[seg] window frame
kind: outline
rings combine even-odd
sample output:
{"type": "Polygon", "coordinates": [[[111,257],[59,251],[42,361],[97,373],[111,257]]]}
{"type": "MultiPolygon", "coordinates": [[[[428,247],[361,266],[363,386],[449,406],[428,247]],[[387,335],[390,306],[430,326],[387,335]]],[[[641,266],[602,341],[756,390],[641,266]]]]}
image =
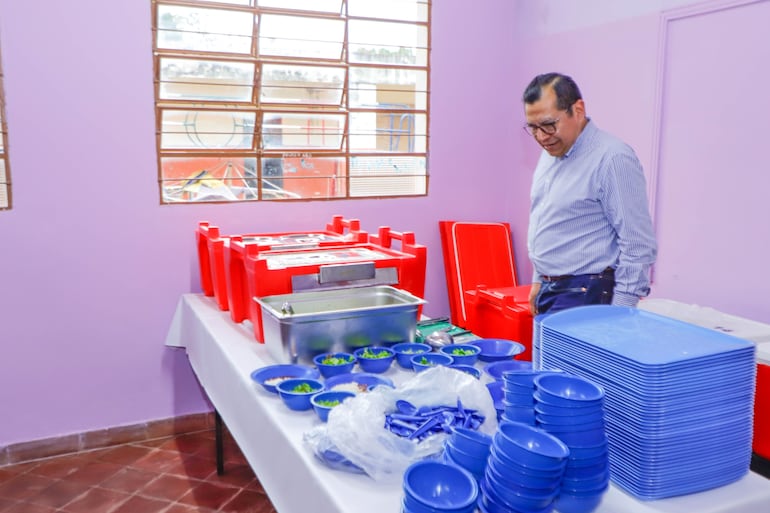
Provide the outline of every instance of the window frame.
{"type": "MultiPolygon", "coordinates": [[[[161,204],[186,204],[255,201],[298,201],[412,197],[427,196],[429,188],[431,11],[433,0],[415,0],[416,6],[424,11],[425,21],[401,20],[348,16],[349,0],[340,0],[341,13],[295,11],[289,14],[314,19],[342,20],[344,27],[341,56],[335,59],[266,56],[258,53],[261,15],[287,15],[287,8],[259,6],[260,0],[243,0],[229,3],[206,0],[152,0],[153,64],[158,184],[161,204]],[[160,5],[247,12],[252,15],[251,49],[249,54],[233,54],[159,47],[159,33],[164,29],[158,19],[160,5]],[[182,100],[169,98],[162,88],[174,82],[161,80],[163,59],[189,59],[206,62],[236,63],[253,66],[250,100],[182,100]],[[214,113],[250,113],[256,117],[250,133],[244,128],[243,135],[251,140],[249,148],[170,148],[164,138],[179,134],[164,128],[164,116],[170,112],[187,110],[214,113]],[[273,83],[263,86],[262,67],[275,66],[301,66],[318,69],[344,69],[344,79],[341,89],[341,103],[336,106],[306,102],[295,106],[261,101],[262,89],[271,91],[279,87],[273,83]],[[349,20],[408,23],[425,36],[424,46],[413,45],[425,62],[399,64],[360,61],[350,54],[349,20]],[[244,188],[253,187],[259,192],[255,197],[232,199],[212,199],[171,201],[164,194],[167,181],[190,184],[190,180],[165,176],[164,167],[193,157],[243,163],[236,166],[234,176],[226,173],[220,183],[243,182],[244,188]],[[274,112],[290,115],[308,112],[317,117],[324,114],[344,116],[340,147],[295,147],[271,149],[263,136],[264,116],[274,112]],[[264,173],[268,159],[280,159],[282,174],[286,159],[327,163],[341,167],[342,175],[320,177],[328,182],[341,179],[334,192],[316,197],[271,195],[271,177],[264,173]],[[352,104],[351,95],[360,92],[351,85],[351,70],[401,70],[415,73],[414,90],[406,93],[415,96],[413,105],[403,104],[381,107],[379,102],[367,108],[352,104]],[[351,130],[351,119],[360,113],[374,115],[374,128],[367,136],[375,139],[377,149],[351,149],[351,139],[368,137],[351,130]],[[389,138],[386,151],[379,147],[381,135],[389,138]],[[381,130],[380,125],[386,116],[390,126],[381,130]],[[356,195],[357,186],[368,192],[356,195]],[[408,184],[400,191],[400,179],[408,184]],[[394,118],[401,123],[394,128],[394,118]],[[400,139],[406,133],[405,144],[400,139]],[[407,130],[402,129],[405,118],[407,130]],[[362,169],[373,169],[368,174],[362,169]]],[[[375,90],[375,95],[391,93],[400,85],[383,82],[387,87],[375,90]]],[[[184,175],[201,183],[213,177],[201,169],[202,176],[184,175]]],[[[307,141],[319,134],[326,140],[325,126],[322,132],[308,132],[307,141]]],[[[233,129],[232,135],[241,135],[233,129]]]]}
{"type": "Polygon", "coordinates": [[[5,201],[0,201],[0,207],[0,211],[9,210],[13,207],[12,194],[12,184],[7,133],[7,126],[6,105],[4,83],[4,76],[2,64],[2,60],[0,57],[0,129],[2,140],[2,147],[0,147],[0,161],[4,167],[4,171],[0,178],[0,187],[6,188],[4,195],[0,192],[0,200],[5,196],[5,201]]]}

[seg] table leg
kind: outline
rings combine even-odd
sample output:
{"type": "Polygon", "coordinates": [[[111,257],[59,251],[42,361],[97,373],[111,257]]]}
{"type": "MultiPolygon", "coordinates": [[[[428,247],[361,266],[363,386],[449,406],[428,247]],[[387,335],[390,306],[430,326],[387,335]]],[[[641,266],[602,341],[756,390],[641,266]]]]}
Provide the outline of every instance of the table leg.
{"type": "Polygon", "coordinates": [[[214,409],[215,421],[215,441],[216,463],[217,475],[224,475],[224,466],[223,443],[223,422],[218,410],[214,409]]]}

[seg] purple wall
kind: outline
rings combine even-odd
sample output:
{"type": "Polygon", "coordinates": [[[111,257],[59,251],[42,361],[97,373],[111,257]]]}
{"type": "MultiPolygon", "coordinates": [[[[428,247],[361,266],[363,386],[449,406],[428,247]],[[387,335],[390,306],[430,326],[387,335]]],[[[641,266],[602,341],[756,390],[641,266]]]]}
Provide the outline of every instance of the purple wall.
{"type": "Polygon", "coordinates": [[[386,224],[399,231],[414,231],[419,242],[429,247],[425,313],[435,316],[449,314],[437,223],[439,219],[496,220],[502,216],[507,194],[497,186],[512,105],[506,93],[514,70],[500,57],[513,55],[509,24],[514,12],[510,0],[483,0],[470,12],[461,0],[439,0],[433,8],[431,183],[429,198],[228,205],[159,206],[155,153],[150,0],[80,0],[76,2],[0,0],[0,43],[4,70],[14,202],[14,209],[0,214],[0,404],[5,412],[0,426],[0,447],[14,443],[209,410],[182,351],[164,347],[165,336],[180,293],[200,290],[193,232],[200,220],[207,220],[231,233],[321,229],[334,213],[361,220],[367,231],[386,224]],[[505,97],[503,108],[495,98],[505,97]]]}

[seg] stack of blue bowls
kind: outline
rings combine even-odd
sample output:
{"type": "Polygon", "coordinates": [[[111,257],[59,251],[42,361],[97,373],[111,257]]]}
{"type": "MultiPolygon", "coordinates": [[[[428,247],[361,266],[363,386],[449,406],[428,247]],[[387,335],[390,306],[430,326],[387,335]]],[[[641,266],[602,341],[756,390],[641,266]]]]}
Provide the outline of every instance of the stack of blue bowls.
{"type": "Polygon", "coordinates": [[[570,452],[555,505],[559,513],[589,513],[597,508],[609,484],[610,475],[608,453],[608,442],[605,431],[604,412],[604,392],[601,387],[581,377],[564,373],[544,373],[534,379],[535,390],[534,395],[537,426],[556,437],[568,446],[570,452]]]}
{"type": "Polygon", "coordinates": [[[515,369],[502,372],[503,388],[503,410],[499,418],[500,421],[519,422],[534,426],[536,425],[536,414],[534,409],[536,402],[534,398],[535,386],[534,382],[537,377],[544,374],[560,373],[560,370],[547,370],[515,369]]]}
{"type": "Polygon", "coordinates": [[[557,438],[543,430],[523,423],[511,422],[502,422],[494,436],[483,478],[480,482],[480,494],[478,506],[482,513],[548,513],[553,510],[555,501],[559,493],[569,454],[569,448],[557,438]]]}
{"type": "Polygon", "coordinates": [[[444,461],[461,467],[469,472],[479,481],[483,478],[486,467],[492,441],[492,436],[472,429],[457,426],[453,428],[451,433],[444,445],[444,461]]]}
{"type": "Polygon", "coordinates": [[[403,485],[404,497],[402,503],[402,513],[475,513],[479,495],[479,488],[476,479],[470,474],[458,466],[432,460],[421,460],[410,465],[405,472],[403,478],[403,485]]]}
{"type": "Polygon", "coordinates": [[[500,422],[502,415],[504,412],[504,406],[503,404],[504,394],[503,390],[504,386],[503,381],[498,381],[496,380],[486,384],[486,386],[488,389],[494,405],[498,422],[500,422]]]}
{"type": "Polygon", "coordinates": [[[534,390],[534,380],[540,371],[526,370],[513,370],[507,371],[502,373],[503,383],[503,400],[502,402],[504,409],[500,417],[500,422],[518,422],[530,425],[535,427],[535,410],[534,412],[535,401],[533,396],[534,390]]]}

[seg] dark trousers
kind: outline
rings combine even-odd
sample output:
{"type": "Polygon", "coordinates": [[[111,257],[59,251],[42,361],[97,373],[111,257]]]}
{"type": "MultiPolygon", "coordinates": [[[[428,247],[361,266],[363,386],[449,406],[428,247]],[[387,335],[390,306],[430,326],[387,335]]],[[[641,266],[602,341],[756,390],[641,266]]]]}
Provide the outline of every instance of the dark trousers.
{"type": "Polygon", "coordinates": [[[614,273],[610,272],[605,272],[598,274],[569,276],[552,281],[543,281],[536,300],[537,314],[551,313],[578,306],[596,304],[611,304],[615,282],[614,273]]]}

